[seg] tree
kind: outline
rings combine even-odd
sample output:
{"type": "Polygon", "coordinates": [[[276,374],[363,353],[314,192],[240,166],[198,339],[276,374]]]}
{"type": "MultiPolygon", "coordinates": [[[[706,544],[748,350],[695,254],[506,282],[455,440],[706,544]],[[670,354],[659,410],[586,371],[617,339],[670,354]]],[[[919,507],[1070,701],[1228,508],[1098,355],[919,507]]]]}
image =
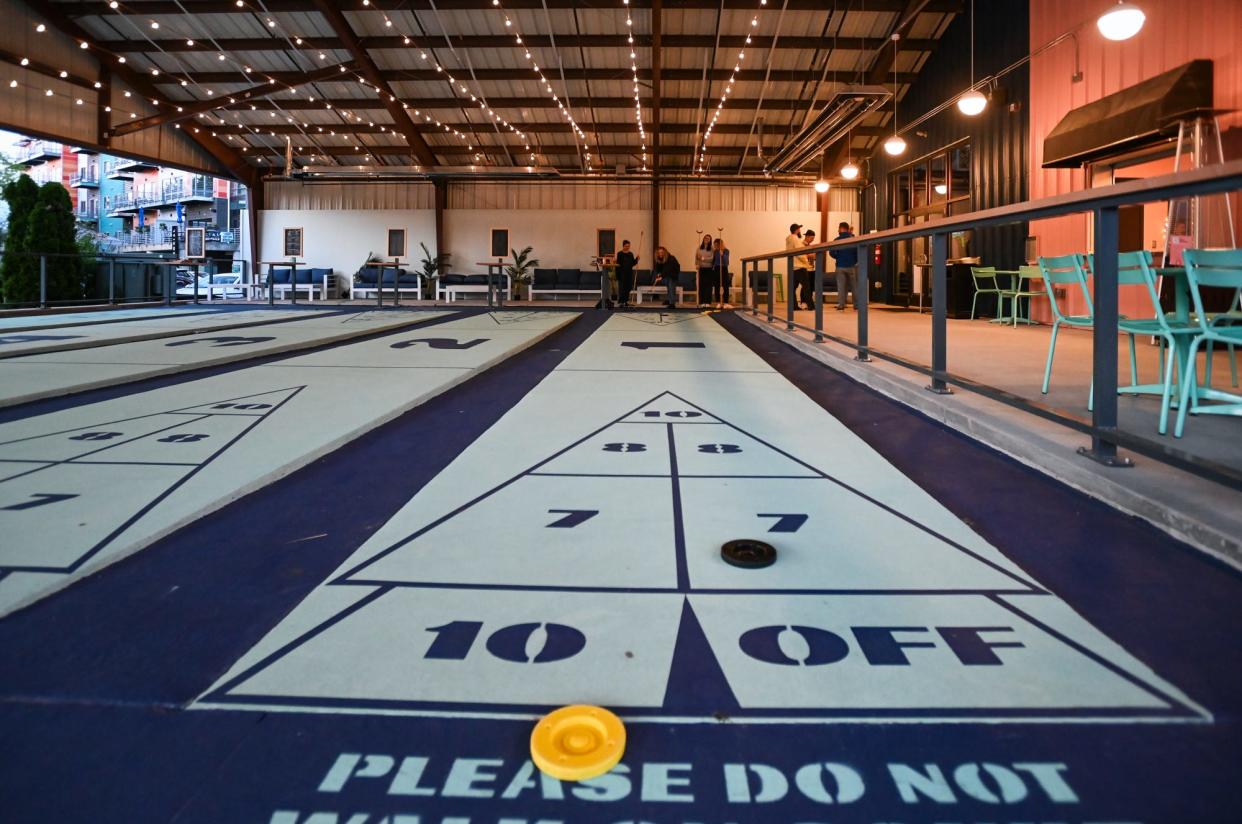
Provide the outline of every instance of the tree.
{"type": "Polygon", "coordinates": [[[8,232],[3,257],[0,261],[0,288],[5,302],[12,303],[37,301],[39,296],[38,260],[27,253],[31,250],[27,242],[30,217],[37,204],[39,193],[38,185],[27,175],[21,175],[3,186],[2,194],[9,208],[8,232]]]}
{"type": "MultiPolygon", "coordinates": [[[[26,228],[26,248],[33,253],[46,253],[48,301],[80,299],[83,295],[83,269],[76,236],[74,212],[68,191],[58,182],[48,182],[39,188],[37,201],[26,228]]],[[[37,296],[37,271],[36,267],[36,300],[37,296]]]]}

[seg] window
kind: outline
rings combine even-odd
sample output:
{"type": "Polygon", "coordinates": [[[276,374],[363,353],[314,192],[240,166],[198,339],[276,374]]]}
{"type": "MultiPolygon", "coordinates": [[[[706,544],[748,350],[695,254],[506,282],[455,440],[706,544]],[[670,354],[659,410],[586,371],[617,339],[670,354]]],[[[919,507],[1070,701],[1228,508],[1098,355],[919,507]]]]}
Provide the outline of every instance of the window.
{"type": "MultiPolygon", "coordinates": [[[[973,208],[971,164],[972,160],[970,141],[964,140],[933,152],[893,171],[891,175],[891,225],[895,227],[920,224],[944,216],[969,212],[973,208]]],[[[894,252],[893,295],[909,295],[914,282],[914,267],[929,264],[931,248],[928,237],[896,242],[894,252]]],[[[968,255],[971,247],[972,232],[955,233],[949,254],[951,260],[968,255]]]]}
{"type": "Polygon", "coordinates": [[[936,203],[947,201],[949,197],[949,188],[946,170],[947,162],[947,156],[942,153],[933,157],[930,161],[930,195],[929,202],[936,203]]]}

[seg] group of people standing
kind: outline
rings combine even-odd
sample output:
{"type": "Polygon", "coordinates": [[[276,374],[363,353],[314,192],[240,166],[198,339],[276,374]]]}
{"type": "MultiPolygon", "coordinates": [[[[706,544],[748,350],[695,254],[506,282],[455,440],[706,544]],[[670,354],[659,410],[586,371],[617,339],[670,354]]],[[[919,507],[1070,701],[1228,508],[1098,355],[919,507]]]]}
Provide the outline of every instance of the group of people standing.
{"type": "MultiPolygon", "coordinates": [[[[714,238],[709,234],[704,234],[695,253],[695,267],[698,273],[697,293],[701,307],[732,308],[728,301],[731,282],[729,250],[722,238],[714,238]]],[[[654,273],[657,285],[664,286],[667,290],[666,305],[671,308],[676,306],[677,289],[680,283],[681,264],[663,245],[656,248],[654,273]]],[[[630,296],[634,286],[634,271],[640,259],[632,252],[630,240],[623,240],[621,251],[615,257],[619,306],[626,307],[630,305],[630,296]]]]}
{"type": "MultiPolygon", "coordinates": [[[[834,260],[837,291],[837,310],[842,311],[847,307],[847,294],[852,293],[856,304],[857,298],[857,250],[854,246],[832,251],[827,252],[834,260]]],[[[814,310],[814,287],[815,253],[794,256],[794,266],[795,284],[797,288],[796,305],[809,310],[814,310]]],[[[790,232],[785,241],[785,251],[795,251],[802,247],[816,244],[816,232],[812,229],[802,232],[802,225],[795,223],[790,225],[790,232]]],[[[849,223],[843,220],[838,226],[838,234],[833,240],[847,239],[855,236],[849,223]]]]}

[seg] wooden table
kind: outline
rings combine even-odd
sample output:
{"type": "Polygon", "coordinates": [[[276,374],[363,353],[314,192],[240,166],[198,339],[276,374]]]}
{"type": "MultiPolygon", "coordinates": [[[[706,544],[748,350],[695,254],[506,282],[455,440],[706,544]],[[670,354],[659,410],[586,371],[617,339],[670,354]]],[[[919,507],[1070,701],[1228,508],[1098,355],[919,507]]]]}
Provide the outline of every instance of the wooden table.
{"type": "MultiPolygon", "coordinates": [[[[198,304],[198,281],[199,269],[202,264],[202,259],[182,259],[176,260],[159,259],[151,261],[157,265],[174,266],[194,266],[194,290],[193,303],[198,304]]],[[[176,291],[175,268],[171,272],[171,279],[166,278],[165,287],[165,305],[171,305],[176,291]]]]}
{"type": "MultiPolygon", "coordinates": [[[[266,286],[268,293],[269,305],[274,305],[274,288],[272,272],[272,267],[279,266],[290,266],[291,303],[296,304],[296,272],[299,264],[305,264],[305,261],[299,261],[294,258],[285,260],[277,261],[256,261],[256,266],[268,266],[266,286]]],[[[260,289],[264,287],[259,284],[252,284],[251,289],[260,289]]]]}

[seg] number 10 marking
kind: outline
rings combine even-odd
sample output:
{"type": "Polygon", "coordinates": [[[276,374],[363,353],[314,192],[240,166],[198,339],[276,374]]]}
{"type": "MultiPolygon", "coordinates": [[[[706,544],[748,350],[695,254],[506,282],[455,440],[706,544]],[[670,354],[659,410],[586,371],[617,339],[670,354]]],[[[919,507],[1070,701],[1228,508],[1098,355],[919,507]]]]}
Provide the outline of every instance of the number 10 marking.
{"type": "MultiPolygon", "coordinates": [[[[563,624],[531,622],[511,625],[498,629],[489,635],[485,645],[488,652],[496,658],[516,663],[547,663],[567,659],[579,653],[586,645],[586,635],[574,628],[563,624]],[[528,654],[529,643],[535,632],[542,627],[545,633],[542,647],[532,655],[528,654]]],[[[481,621],[456,621],[426,629],[437,636],[424,655],[425,659],[464,660],[468,657],[483,626],[481,621]]]]}

